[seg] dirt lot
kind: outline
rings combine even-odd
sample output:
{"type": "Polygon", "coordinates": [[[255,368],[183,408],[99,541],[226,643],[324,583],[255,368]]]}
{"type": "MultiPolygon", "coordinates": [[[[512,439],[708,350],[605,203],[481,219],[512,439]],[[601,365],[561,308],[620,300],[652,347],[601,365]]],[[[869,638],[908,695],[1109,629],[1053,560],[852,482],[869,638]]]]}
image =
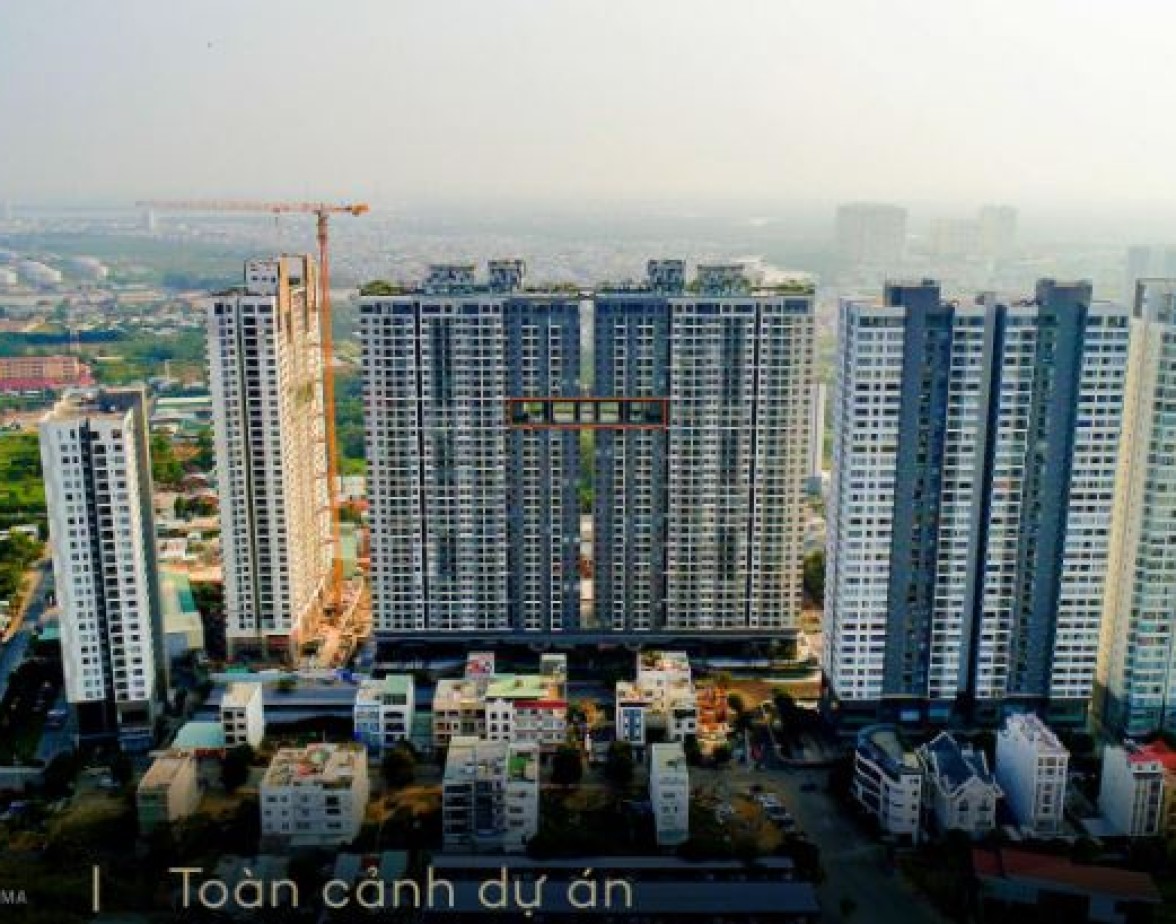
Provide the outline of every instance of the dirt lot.
{"type": "Polygon", "coordinates": [[[767,680],[734,678],[730,685],[729,692],[738,693],[743,699],[746,706],[751,708],[766,700],[771,700],[776,689],[783,689],[799,702],[812,701],[820,696],[820,680],[818,675],[815,677],[783,678],[767,680]]]}

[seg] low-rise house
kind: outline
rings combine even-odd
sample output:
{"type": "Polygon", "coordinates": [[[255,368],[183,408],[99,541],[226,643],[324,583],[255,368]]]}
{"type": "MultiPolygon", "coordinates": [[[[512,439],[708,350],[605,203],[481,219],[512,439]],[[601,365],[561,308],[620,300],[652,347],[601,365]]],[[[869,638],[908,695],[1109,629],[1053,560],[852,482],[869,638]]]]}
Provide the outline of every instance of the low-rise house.
{"type": "Polygon", "coordinates": [[[1076,864],[1067,857],[1041,854],[1011,848],[977,849],[972,854],[973,871],[978,883],[984,921],[1000,921],[1008,917],[1007,911],[1013,908],[1035,907],[1041,910],[1036,920],[1071,923],[1086,921],[1102,924],[1126,924],[1130,921],[1150,920],[1152,910],[1160,904],[1161,897],[1154,881],[1147,874],[1111,867],[1076,864]]]}
{"type": "Polygon", "coordinates": [[[166,569],[160,569],[160,591],[165,639],[165,648],[168,659],[173,662],[193,653],[205,651],[203,623],[192,593],[190,581],[186,574],[166,569]]]}
{"type": "Polygon", "coordinates": [[[564,681],[540,675],[498,675],[486,687],[484,699],[486,722],[486,735],[488,739],[538,744],[543,750],[551,750],[564,743],[567,733],[567,705],[564,681]]]}
{"type": "Polygon", "coordinates": [[[335,846],[352,841],[359,834],[370,793],[367,753],[362,745],[320,743],[301,748],[290,748],[277,751],[261,783],[260,796],[263,835],[284,840],[292,846],[335,846]]]}
{"type": "Polygon", "coordinates": [[[220,707],[220,717],[226,746],[230,748],[245,745],[255,748],[259,747],[265,735],[265,722],[262,684],[254,682],[236,682],[228,686],[221,700],[220,707]]]}
{"type": "Polygon", "coordinates": [[[475,680],[464,678],[443,678],[437,682],[432,705],[433,723],[433,745],[438,750],[447,748],[454,737],[472,737],[479,738],[485,736],[485,713],[482,698],[475,680]]]}
{"type": "Polygon", "coordinates": [[[1107,746],[1104,750],[1098,803],[1099,809],[1111,833],[1128,837],[1151,837],[1160,833],[1164,808],[1164,781],[1165,769],[1163,763],[1145,750],[1122,746],[1107,746]]]}
{"type": "Polygon", "coordinates": [[[966,744],[961,744],[948,732],[942,732],[930,742],[919,748],[918,756],[926,774],[926,792],[928,807],[939,831],[960,830],[972,836],[979,836],[995,829],[997,804],[1002,792],[989,769],[985,752],[966,744]]]}
{"type": "Polygon", "coordinates": [[[690,782],[688,768],[683,747],[680,743],[661,743],[650,746],[649,788],[654,817],[657,842],[659,846],[677,846],[689,839],[690,782]]]}
{"type": "Polygon", "coordinates": [[[682,743],[686,737],[699,735],[699,707],[688,658],[683,652],[642,651],[638,653],[636,660],[636,680],[617,682],[615,698],[615,719],[618,740],[627,741],[641,753],[652,729],[664,731],[665,740],[682,743]]]}
{"type": "Polygon", "coordinates": [[[615,701],[615,720],[616,740],[628,742],[638,753],[642,753],[647,740],[648,726],[647,717],[652,705],[651,699],[635,682],[621,681],[616,684],[615,701]]]}
{"type": "Polygon", "coordinates": [[[433,701],[433,746],[438,749],[446,748],[452,738],[459,736],[537,744],[545,751],[552,750],[564,742],[567,732],[566,657],[562,655],[543,655],[538,674],[497,674],[493,653],[474,652],[468,655],[463,678],[443,679],[437,683],[433,701]]]}
{"type": "Polygon", "coordinates": [[[1056,736],[1035,713],[1017,713],[1009,716],[997,739],[996,760],[997,780],[1019,825],[1036,836],[1053,836],[1062,832],[1069,754],[1056,736]]]}
{"type": "Polygon", "coordinates": [[[675,652],[652,650],[638,652],[636,659],[636,681],[651,696],[653,709],[658,712],[666,712],[674,701],[686,690],[693,691],[692,671],[688,656],[683,652],[675,652]]]}
{"type": "Polygon", "coordinates": [[[521,852],[539,827],[539,750],[535,744],[518,744],[459,736],[450,740],[442,785],[442,809],[443,843],[446,850],[521,852]]]}
{"type": "Polygon", "coordinates": [[[354,726],[356,738],[367,746],[370,753],[380,754],[411,737],[415,706],[415,689],[412,675],[392,674],[379,679],[370,678],[362,682],[357,692],[354,708],[354,726]]]}
{"type": "Polygon", "coordinates": [[[192,752],[179,750],[169,750],[157,756],[140,782],[137,790],[136,799],[140,832],[146,834],[162,823],[172,823],[192,814],[198,806],[201,798],[197,758],[192,752]]]}
{"type": "Polygon", "coordinates": [[[1150,743],[1138,746],[1135,752],[1138,757],[1159,763],[1163,769],[1163,798],[1160,823],[1161,832],[1166,836],[1176,835],[1176,750],[1171,747],[1161,738],[1150,743]]]}
{"type": "Polygon", "coordinates": [[[858,804],[875,819],[884,832],[910,842],[918,842],[921,830],[922,798],[924,781],[922,769],[915,755],[903,744],[894,726],[869,726],[858,733],[854,761],[854,773],[851,792],[858,804]]]}

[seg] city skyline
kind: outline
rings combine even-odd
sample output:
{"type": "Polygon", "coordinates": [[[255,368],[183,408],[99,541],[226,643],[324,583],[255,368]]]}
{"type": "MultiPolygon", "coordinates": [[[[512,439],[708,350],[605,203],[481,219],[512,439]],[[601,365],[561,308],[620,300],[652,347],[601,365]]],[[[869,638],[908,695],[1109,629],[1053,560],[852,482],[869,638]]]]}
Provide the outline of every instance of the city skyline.
{"type": "Polygon", "coordinates": [[[1176,6],[1152,0],[836,0],[443,0],[0,1],[0,870],[4,922],[233,919],[571,924],[591,917],[620,924],[942,924],[1049,919],[1117,924],[1176,920],[1176,282],[1175,85],[1169,63],[1176,6]]]}

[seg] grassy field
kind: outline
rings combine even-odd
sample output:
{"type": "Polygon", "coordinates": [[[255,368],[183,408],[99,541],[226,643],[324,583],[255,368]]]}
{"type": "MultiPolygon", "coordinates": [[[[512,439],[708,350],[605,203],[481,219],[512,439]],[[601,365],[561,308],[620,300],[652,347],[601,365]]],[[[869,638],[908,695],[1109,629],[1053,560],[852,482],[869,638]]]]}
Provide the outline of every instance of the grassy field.
{"type": "Polygon", "coordinates": [[[31,522],[42,526],[46,521],[45,500],[38,438],[36,433],[20,432],[0,433],[0,529],[31,522]]]}

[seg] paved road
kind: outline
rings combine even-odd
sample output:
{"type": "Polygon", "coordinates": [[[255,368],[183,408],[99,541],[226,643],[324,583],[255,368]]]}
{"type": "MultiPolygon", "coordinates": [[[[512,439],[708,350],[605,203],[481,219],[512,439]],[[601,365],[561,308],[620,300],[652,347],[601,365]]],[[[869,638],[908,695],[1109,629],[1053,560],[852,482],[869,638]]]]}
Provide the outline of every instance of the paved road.
{"type": "MultiPolygon", "coordinates": [[[[72,710],[69,710],[70,714],[69,718],[62,727],[55,729],[45,726],[42,730],[42,734],[35,757],[47,764],[59,754],[68,752],[74,749],[74,731],[72,710]]],[[[64,689],[62,689],[53,708],[68,709],[68,705],[65,697],[64,689]]]]}
{"type": "Polygon", "coordinates": [[[825,790],[826,771],[805,769],[754,771],[740,767],[722,771],[722,788],[729,792],[746,792],[753,783],[776,793],[795,818],[800,829],[819,847],[826,880],[818,889],[824,921],[834,924],[948,924],[945,919],[903,879],[899,871],[887,860],[885,848],[863,832],[825,790]],[[855,903],[850,916],[842,916],[840,908],[845,898],[855,903]],[[816,784],[816,791],[803,792],[800,787],[807,783],[816,784]]]}
{"type": "Polygon", "coordinates": [[[0,648],[0,701],[6,693],[10,676],[23,661],[32,638],[32,632],[39,624],[45,609],[45,598],[51,584],[48,560],[44,560],[36,566],[36,574],[20,627],[11,640],[0,648]]]}
{"type": "Polygon", "coordinates": [[[0,650],[0,701],[7,692],[10,676],[23,661],[31,639],[31,633],[27,627],[22,627],[0,650]]]}
{"type": "Polygon", "coordinates": [[[793,813],[799,825],[821,849],[821,861],[826,873],[826,880],[818,891],[829,922],[839,922],[847,920],[878,922],[882,924],[946,924],[945,919],[903,879],[900,873],[887,858],[885,848],[863,832],[825,790],[826,775],[824,771],[799,770],[782,775],[772,774],[780,796],[793,813]],[[856,909],[848,918],[842,918],[840,904],[847,897],[854,902],[856,909]],[[806,783],[816,783],[816,792],[802,792],[800,787],[806,783]]]}

